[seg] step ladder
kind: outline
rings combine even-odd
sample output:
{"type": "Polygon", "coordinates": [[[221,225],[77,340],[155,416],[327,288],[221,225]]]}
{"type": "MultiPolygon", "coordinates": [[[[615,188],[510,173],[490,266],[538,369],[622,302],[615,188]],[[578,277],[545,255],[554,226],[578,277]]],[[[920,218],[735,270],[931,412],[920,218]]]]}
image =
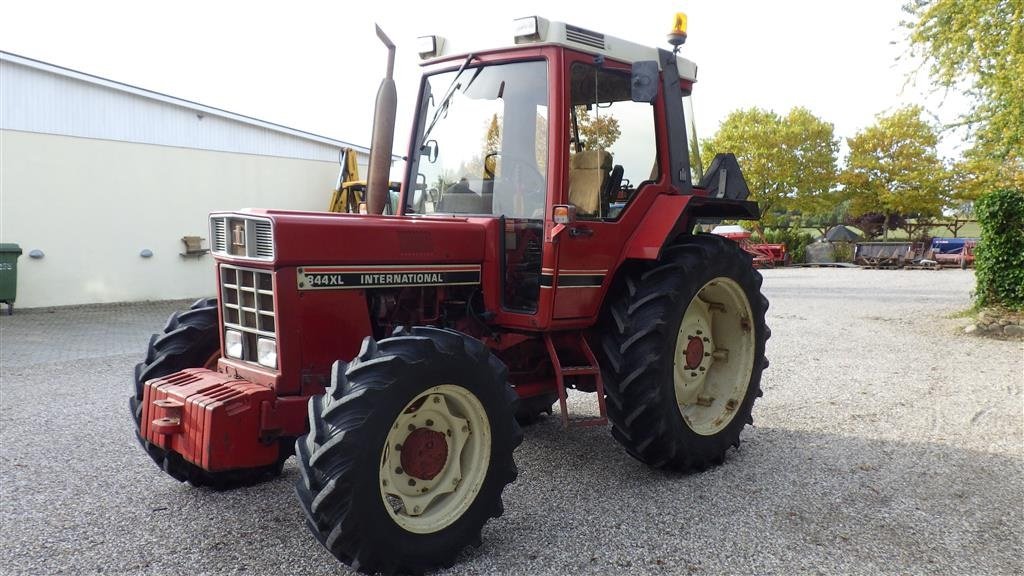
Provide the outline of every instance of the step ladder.
{"type": "Polygon", "coordinates": [[[582,332],[576,332],[571,335],[560,335],[571,339],[570,345],[586,359],[587,365],[564,366],[559,356],[557,347],[551,333],[546,333],[543,338],[554,369],[556,380],[556,390],[558,395],[563,427],[567,428],[570,424],[577,426],[599,426],[607,424],[607,415],[603,382],[597,360],[585,338],[582,332]],[[567,406],[567,394],[565,384],[565,377],[588,377],[593,378],[599,406],[599,418],[590,418],[570,419],[567,406]]]}

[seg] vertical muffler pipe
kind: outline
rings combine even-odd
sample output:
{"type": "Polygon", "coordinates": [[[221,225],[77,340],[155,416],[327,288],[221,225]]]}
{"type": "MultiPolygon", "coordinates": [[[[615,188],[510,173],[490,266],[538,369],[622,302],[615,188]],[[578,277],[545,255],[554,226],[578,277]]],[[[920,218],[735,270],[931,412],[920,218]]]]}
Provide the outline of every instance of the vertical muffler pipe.
{"type": "Polygon", "coordinates": [[[396,47],[377,25],[376,34],[388,49],[388,59],[387,72],[379,88],[376,101],[369,164],[367,186],[367,213],[372,214],[382,214],[388,200],[391,163],[397,103],[397,95],[393,75],[396,47]]]}

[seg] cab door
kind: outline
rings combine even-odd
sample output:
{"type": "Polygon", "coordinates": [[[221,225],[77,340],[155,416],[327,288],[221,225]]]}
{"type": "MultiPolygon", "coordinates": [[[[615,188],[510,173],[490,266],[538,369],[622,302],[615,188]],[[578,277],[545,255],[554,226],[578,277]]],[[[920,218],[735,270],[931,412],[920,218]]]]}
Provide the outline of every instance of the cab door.
{"type": "Polygon", "coordinates": [[[634,203],[658,178],[656,119],[654,104],[633,102],[631,96],[630,69],[628,65],[581,54],[570,54],[565,61],[565,110],[561,111],[569,137],[555,140],[569,143],[561,152],[563,165],[567,167],[559,203],[575,206],[577,219],[561,233],[556,244],[556,267],[543,270],[542,282],[554,288],[553,319],[587,318],[596,315],[629,232],[630,210],[634,203]]]}

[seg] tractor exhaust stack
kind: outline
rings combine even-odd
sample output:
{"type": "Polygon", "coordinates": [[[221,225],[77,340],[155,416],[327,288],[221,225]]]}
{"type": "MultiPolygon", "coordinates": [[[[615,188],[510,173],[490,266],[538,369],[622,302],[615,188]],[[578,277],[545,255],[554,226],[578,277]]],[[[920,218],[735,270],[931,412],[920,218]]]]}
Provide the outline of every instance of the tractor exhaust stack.
{"type": "Polygon", "coordinates": [[[388,200],[397,100],[396,88],[393,76],[396,47],[393,43],[377,25],[376,34],[388,49],[388,62],[386,75],[379,88],[376,101],[369,164],[367,186],[367,213],[372,214],[382,214],[388,200]]]}

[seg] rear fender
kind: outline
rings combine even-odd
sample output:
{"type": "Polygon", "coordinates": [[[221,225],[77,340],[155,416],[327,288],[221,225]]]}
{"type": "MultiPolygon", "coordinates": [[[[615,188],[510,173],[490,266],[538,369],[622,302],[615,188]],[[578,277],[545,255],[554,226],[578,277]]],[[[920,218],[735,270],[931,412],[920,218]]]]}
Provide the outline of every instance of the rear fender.
{"type": "Polygon", "coordinates": [[[657,196],[641,222],[628,241],[621,260],[655,260],[659,258],[661,250],[666,244],[681,234],[690,232],[698,219],[712,218],[717,219],[738,219],[755,220],[759,218],[759,210],[756,202],[713,198],[697,195],[687,195],[670,194],[657,196]]]}

